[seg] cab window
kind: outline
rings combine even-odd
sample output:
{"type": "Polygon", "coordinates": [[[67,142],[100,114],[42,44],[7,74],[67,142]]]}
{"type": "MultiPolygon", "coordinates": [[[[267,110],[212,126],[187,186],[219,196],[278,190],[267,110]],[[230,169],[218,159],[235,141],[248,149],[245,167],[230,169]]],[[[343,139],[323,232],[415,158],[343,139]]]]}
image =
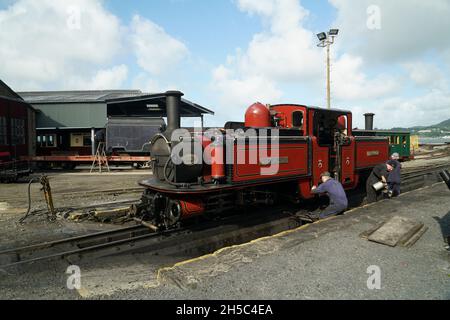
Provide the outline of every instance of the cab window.
{"type": "Polygon", "coordinates": [[[301,111],[294,111],[292,114],[292,126],[297,128],[302,129],[303,127],[303,112],[301,111]]]}

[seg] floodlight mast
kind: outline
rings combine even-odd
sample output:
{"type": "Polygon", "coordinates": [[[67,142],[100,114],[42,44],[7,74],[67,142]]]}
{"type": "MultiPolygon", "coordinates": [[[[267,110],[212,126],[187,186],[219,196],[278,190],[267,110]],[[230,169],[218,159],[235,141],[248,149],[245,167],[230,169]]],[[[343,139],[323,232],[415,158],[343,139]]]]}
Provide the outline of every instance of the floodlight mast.
{"type": "Polygon", "coordinates": [[[330,75],[330,46],[335,43],[334,42],[334,38],[338,35],[339,30],[337,29],[330,29],[330,31],[326,33],[324,32],[317,34],[317,36],[320,42],[317,46],[320,47],[326,47],[327,55],[327,81],[327,86],[326,90],[327,94],[327,108],[329,109],[331,108],[331,104],[330,75]]]}

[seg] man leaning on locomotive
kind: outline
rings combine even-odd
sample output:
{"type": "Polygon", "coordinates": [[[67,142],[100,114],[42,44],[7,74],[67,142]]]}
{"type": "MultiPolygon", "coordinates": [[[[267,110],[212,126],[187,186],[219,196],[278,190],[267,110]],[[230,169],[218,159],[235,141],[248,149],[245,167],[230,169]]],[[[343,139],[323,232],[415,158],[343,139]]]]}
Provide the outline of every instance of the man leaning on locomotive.
{"type": "Polygon", "coordinates": [[[318,186],[313,186],[310,193],[317,194],[327,194],[329,198],[329,205],[325,209],[321,210],[319,209],[315,211],[308,213],[306,217],[313,221],[314,221],[332,216],[337,214],[342,213],[347,209],[348,203],[347,197],[343,187],[341,183],[331,177],[331,174],[328,172],[324,172],[320,175],[322,183],[318,186]]]}

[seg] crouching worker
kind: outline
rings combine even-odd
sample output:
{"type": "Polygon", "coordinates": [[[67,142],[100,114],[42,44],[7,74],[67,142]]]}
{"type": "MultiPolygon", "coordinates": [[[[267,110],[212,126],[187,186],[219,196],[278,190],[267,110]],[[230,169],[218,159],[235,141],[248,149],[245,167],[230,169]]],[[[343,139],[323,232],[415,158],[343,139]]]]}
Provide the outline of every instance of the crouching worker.
{"type": "Polygon", "coordinates": [[[387,185],[387,179],[388,175],[394,168],[395,165],[392,161],[387,163],[383,163],[375,166],[372,171],[366,182],[367,203],[372,203],[383,199],[383,189],[386,189],[387,185]],[[382,182],[385,187],[375,190],[374,185],[379,182],[382,182]]]}
{"type": "Polygon", "coordinates": [[[314,194],[319,194],[326,193],[329,198],[329,206],[323,210],[317,210],[307,215],[313,221],[324,218],[344,212],[348,206],[348,202],[346,194],[341,183],[332,178],[329,172],[323,172],[321,175],[322,184],[317,187],[313,186],[310,192],[314,194]]]}

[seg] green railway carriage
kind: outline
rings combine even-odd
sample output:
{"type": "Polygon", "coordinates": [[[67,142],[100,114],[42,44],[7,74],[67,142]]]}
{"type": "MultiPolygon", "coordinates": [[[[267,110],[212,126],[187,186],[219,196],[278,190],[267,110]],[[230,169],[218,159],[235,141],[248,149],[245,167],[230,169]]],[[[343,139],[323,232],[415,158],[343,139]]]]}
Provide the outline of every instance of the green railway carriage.
{"type": "Polygon", "coordinates": [[[410,142],[411,136],[409,131],[403,131],[381,130],[362,130],[354,129],[352,133],[356,136],[383,136],[389,138],[390,154],[395,153],[395,152],[399,154],[401,160],[406,161],[404,160],[409,160],[413,158],[411,152],[410,142]]]}
{"type": "Polygon", "coordinates": [[[376,136],[385,136],[389,137],[390,150],[390,154],[397,152],[399,155],[401,160],[407,160],[411,159],[410,140],[410,132],[406,131],[376,131],[376,136]]]}

